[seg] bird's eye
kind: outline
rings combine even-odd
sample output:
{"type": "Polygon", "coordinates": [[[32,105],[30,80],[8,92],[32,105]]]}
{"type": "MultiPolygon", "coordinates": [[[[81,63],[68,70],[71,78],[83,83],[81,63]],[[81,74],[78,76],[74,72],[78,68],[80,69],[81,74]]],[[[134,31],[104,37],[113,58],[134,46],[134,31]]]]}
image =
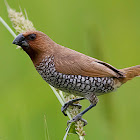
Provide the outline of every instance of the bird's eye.
{"type": "Polygon", "coordinates": [[[28,36],[29,40],[35,40],[36,38],[36,34],[31,34],[28,36]]]}

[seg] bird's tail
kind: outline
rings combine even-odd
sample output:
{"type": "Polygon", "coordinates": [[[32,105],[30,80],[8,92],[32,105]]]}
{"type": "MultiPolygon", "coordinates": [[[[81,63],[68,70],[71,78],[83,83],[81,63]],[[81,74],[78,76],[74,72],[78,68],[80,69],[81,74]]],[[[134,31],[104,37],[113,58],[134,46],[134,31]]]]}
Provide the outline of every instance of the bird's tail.
{"type": "Polygon", "coordinates": [[[131,67],[122,69],[119,70],[121,71],[125,74],[125,78],[122,78],[121,81],[123,83],[127,82],[129,80],[133,79],[135,77],[140,76],[140,65],[138,65],[136,66],[131,67]]]}

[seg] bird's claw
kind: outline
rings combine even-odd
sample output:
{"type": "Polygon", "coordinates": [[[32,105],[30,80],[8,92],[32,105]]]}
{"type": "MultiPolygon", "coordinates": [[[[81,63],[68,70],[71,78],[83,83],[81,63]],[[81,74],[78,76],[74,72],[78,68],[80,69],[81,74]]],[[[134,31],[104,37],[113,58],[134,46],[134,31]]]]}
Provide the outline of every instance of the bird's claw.
{"type": "Polygon", "coordinates": [[[72,104],[72,106],[75,106],[79,108],[80,110],[82,107],[82,105],[78,104],[72,104]]]}
{"type": "Polygon", "coordinates": [[[75,122],[76,122],[80,120],[84,123],[83,126],[87,125],[88,124],[86,120],[82,118],[81,114],[76,115],[72,120],[67,121],[67,127],[70,123],[75,122]]]}
{"type": "Polygon", "coordinates": [[[65,112],[69,106],[68,102],[64,104],[61,108],[61,111],[66,117],[67,115],[65,112]]]}
{"type": "Polygon", "coordinates": [[[70,105],[72,106],[76,106],[80,109],[83,107],[79,104],[73,104],[73,102],[71,101],[69,101],[65,103],[61,108],[61,111],[66,117],[67,115],[65,112],[70,105]]]}

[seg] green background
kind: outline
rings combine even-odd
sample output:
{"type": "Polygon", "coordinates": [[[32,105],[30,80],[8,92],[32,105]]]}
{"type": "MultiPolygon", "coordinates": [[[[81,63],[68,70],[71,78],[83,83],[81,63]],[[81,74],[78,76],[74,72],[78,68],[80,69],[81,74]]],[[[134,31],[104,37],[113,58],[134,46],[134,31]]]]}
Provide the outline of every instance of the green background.
{"type": "MultiPolygon", "coordinates": [[[[26,9],[29,19],[33,22],[36,29],[42,31],[51,37],[56,42],[62,45],[107,62],[118,68],[122,68],[140,64],[140,1],[136,0],[66,0],[8,0],[9,5],[13,8],[19,11],[19,5],[23,10],[26,9]]],[[[44,121],[44,114],[46,115],[48,131],[49,129],[50,140],[62,140],[65,133],[66,123],[68,119],[61,112],[61,106],[56,97],[46,82],[42,80],[42,79],[36,71],[29,57],[22,51],[16,50],[16,46],[12,44],[13,39],[14,39],[4,26],[0,22],[0,140],[45,140],[44,121]]],[[[88,125],[84,128],[87,135],[85,136],[86,140],[136,140],[140,139],[140,85],[139,87],[140,79],[136,78],[124,85],[117,91],[106,95],[100,96],[98,105],[83,116],[88,121],[88,125]]],[[[11,26],[12,26],[7,14],[6,8],[3,0],[0,0],[0,16],[11,26]]],[[[77,135],[69,135],[68,140],[78,139],[77,135]]],[[[89,101],[82,101],[83,108],[85,108],[89,105],[89,101]]]]}

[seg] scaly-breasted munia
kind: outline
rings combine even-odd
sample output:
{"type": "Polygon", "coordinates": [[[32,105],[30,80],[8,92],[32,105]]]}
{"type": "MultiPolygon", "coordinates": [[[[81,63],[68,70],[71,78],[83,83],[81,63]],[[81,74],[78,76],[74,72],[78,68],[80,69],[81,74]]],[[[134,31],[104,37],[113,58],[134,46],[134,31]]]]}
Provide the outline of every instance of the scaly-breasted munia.
{"type": "Polygon", "coordinates": [[[52,40],[45,34],[39,31],[29,31],[18,35],[12,43],[21,46],[24,51],[28,54],[32,61],[36,69],[45,81],[54,87],[65,92],[76,95],[80,96],[82,98],[74,99],[64,104],[61,110],[66,116],[65,111],[69,105],[74,105],[73,102],[80,100],[87,99],[90,101],[91,105],[72,119],[70,122],[74,122],[80,120],[84,121],[84,125],[86,125],[86,120],[82,119],[82,115],[97,104],[98,100],[97,96],[107,93],[111,92],[118,88],[123,84],[135,77],[140,75],[140,65],[128,68],[122,69],[117,69],[109,64],[91,57],[90,57],[78,52],[62,46],[56,43],[52,40]]]}

